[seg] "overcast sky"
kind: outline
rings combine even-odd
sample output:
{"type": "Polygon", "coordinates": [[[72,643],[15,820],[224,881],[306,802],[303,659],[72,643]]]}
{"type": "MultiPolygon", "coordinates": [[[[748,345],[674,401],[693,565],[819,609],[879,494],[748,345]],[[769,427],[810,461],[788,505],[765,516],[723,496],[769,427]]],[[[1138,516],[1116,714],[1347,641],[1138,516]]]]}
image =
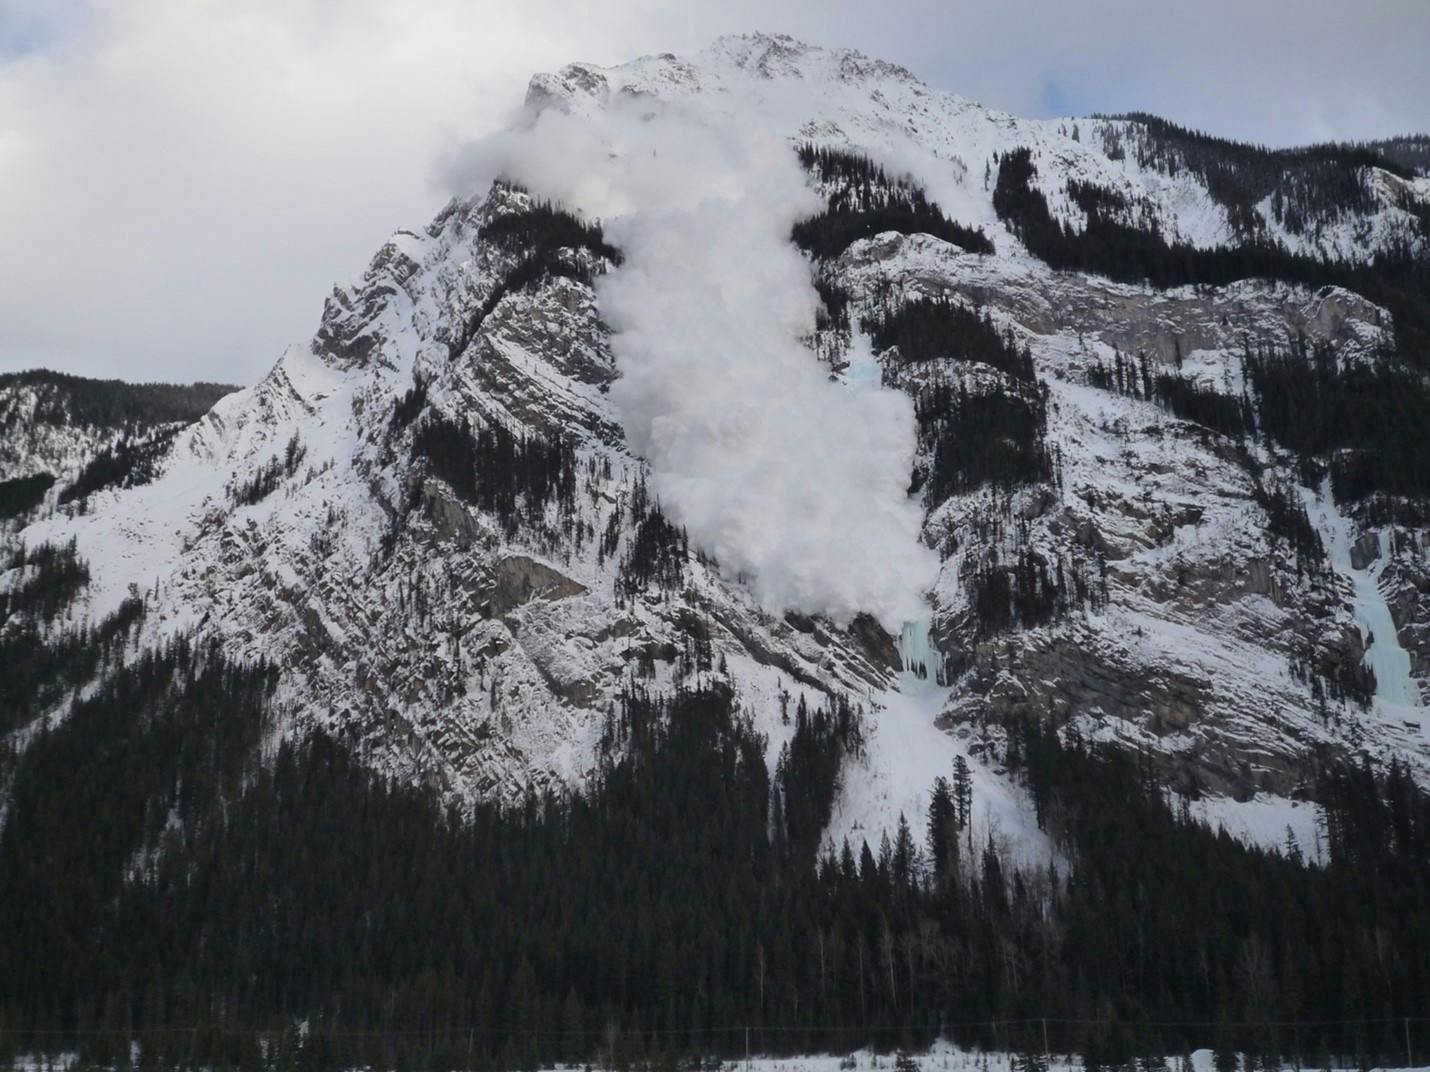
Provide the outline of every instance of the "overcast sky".
{"type": "Polygon", "coordinates": [[[1147,110],[1217,133],[1274,144],[1430,130],[1430,0],[882,0],[723,0],[586,0],[0,0],[0,371],[37,366],[130,379],[254,381],[287,344],[310,337],[331,284],[357,274],[392,229],[423,226],[449,195],[436,180],[455,146],[504,122],[521,100],[528,75],[577,59],[613,64],[645,52],[695,50],[720,33],[762,28],[902,62],[928,83],[1025,116],[1147,110]]]}

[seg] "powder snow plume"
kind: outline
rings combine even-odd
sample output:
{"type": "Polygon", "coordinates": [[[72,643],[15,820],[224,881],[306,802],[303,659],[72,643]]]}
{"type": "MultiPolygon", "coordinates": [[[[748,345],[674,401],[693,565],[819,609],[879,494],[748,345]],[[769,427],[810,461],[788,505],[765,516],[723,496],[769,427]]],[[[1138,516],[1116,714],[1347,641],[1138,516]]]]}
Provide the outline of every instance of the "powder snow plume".
{"type": "Polygon", "coordinates": [[[746,115],[738,122],[681,105],[617,102],[580,118],[550,109],[477,149],[485,176],[501,175],[605,222],[607,237],[623,250],[625,263],[599,280],[598,297],[622,376],[610,392],[632,448],[649,462],[652,485],[666,512],[729,571],[743,574],[766,609],[823,613],[842,623],[861,610],[873,614],[896,635],[903,622],[926,616],[924,595],[938,574],[938,557],[920,542],[921,508],[906,494],[916,441],[912,404],[905,394],[876,385],[835,383],[800,339],[811,331],[818,300],[808,264],[788,240],[792,223],[821,208],[787,140],[746,115]]]}

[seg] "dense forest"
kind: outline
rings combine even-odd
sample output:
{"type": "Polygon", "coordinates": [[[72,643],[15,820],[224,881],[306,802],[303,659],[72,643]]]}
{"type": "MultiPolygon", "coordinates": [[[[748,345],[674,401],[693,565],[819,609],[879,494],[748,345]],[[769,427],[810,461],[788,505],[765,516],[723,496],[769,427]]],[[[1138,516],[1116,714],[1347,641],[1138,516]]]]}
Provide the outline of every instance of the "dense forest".
{"type": "Polygon", "coordinates": [[[519,522],[539,523],[549,502],[570,512],[576,490],[577,464],[574,446],[565,439],[546,440],[536,436],[519,438],[496,422],[474,429],[465,416],[455,421],[435,412],[429,413],[412,437],[413,460],[424,461],[433,473],[448,483],[462,500],[498,518],[509,535],[515,532],[519,522]]]}
{"type": "Polygon", "coordinates": [[[1430,175],[1430,135],[1419,134],[1391,137],[1367,142],[1362,144],[1404,168],[1422,175],[1430,175]]]}
{"type": "Polygon", "coordinates": [[[43,501],[47,492],[54,485],[56,477],[51,473],[42,472],[34,474],[0,481],[0,519],[7,519],[23,515],[43,501]]]}
{"type": "Polygon", "coordinates": [[[941,358],[970,363],[980,363],[1001,371],[1016,380],[1031,383],[1035,378],[1031,352],[1026,345],[1019,347],[1010,329],[999,332],[987,312],[944,299],[915,298],[896,306],[881,306],[861,319],[861,327],[869,336],[877,351],[896,347],[901,363],[915,364],[941,358]]]}
{"type": "Polygon", "coordinates": [[[1086,563],[1059,557],[1052,561],[1020,541],[1011,562],[1002,562],[995,551],[983,561],[966,565],[961,576],[976,618],[975,637],[985,639],[1010,630],[1035,628],[1076,611],[1099,609],[1107,604],[1106,568],[1099,568],[1096,577],[1086,563]]]}
{"type": "Polygon", "coordinates": [[[1355,502],[1374,496],[1395,498],[1381,504],[1411,522],[1424,514],[1416,502],[1430,496],[1430,436],[1425,435],[1425,421],[1430,412],[1430,386],[1422,375],[1402,369],[1390,362],[1342,361],[1330,347],[1296,338],[1286,348],[1247,347],[1243,360],[1248,380],[1256,397],[1258,415],[1263,431],[1276,442],[1310,460],[1327,459],[1336,499],[1355,502]]]}
{"type": "Polygon", "coordinates": [[[581,220],[570,212],[549,202],[536,200],[527,209],[497,216],[482,227],[480,239],[509,253],[524,255],[534,251],[573,250],[584,249],[596,257],[618,265],[622,262],[622,256],[618,250],[605,241],[599,222],[581,220]]]}
{"type": "MultiPolygon", "coordinates": [[[[1100,749],[1034,721],[1015,725],[999,758],[1029,790],[1039,822],[1059,851],[1045,866],[1019,866],[969,821],[978,808],[967,770],[955,766],[932,788],[927,815],[909,816],[878,843],[819,847],[843,770],[863,749],[862,715],[853,707],[789,705],[792,738],[772,766],[733,694],[713,683],[659,697],[632,688],[606,715],[599,772],[587,793],[533,795],[517,808],[449,812],[424,790],[392,785],[356,764],[343,742],[320,735],[263,752],[271,674],[227,665],[216,648],[177,642],[117,670],[66,719],[5,760],[7,809],[0,845],[0,1037],[11,1050],[78,1048],[84,1060],[122,1062],[128,1039],[141,1042],[139,1068],[532,1067],[559,1059],[629,1064],[742,1051],[746,1025],[760,1053],[919,1046],[941,1034],[966,1044],[1041,1050],[1042,1038],[1100,1068],[1210,1045],[1268,1058],[1371,1062],[1403,1051],[1405,1021],[1430,999],[1430,802],[1397,767],[1384,776],[1328,764],[1318,776],[1329,863],[1313,867],[1293,842],[1281,854],[1255,850],[1191,822],[1133,755],[1100,749]]],[[[1417,1049],[1430,1043],[1422,1019],[1408,1023],[1417,1049]]]]}
{"type": "Polygon", "coordinates": [[[980,229],[967,227],[947,218],[918,185],[903,177],[891,178],[882,167],[864,155],[805,143],[798,150],[801,165],[826,189],[827,209],[794,225],[791,241],[820,261],[837,257],[855,241],[888,231],[933,235],[973,253],[992,254],[994,245],[980,229]]]}
{"type": "MultiPolygon", "coordinates": [[[[6,393],[22,387],[35,388],[38,398],[33,418],[36,422],[61,426],[75,425],[122,430],[174,423],[190,423],[202,416],[221,398],[239,389],[235,386],[201,382],[191,384],[129,383],[117,380],[98,380],[45,370],[0,374],[0,399],[6,393]]],[[[21,417],[14,405],[0,404],[0,433],[14,428],[21,417]]]]}
{"type": "Polygon", "coordinates": [[[1161,373],[1153,379],[1153,394],[1157,402],[1177,416],[1227,436],[1240,438],[1248,434],[1254,427],[1254,417],[1250,403],[1245,397],[1230,396],[1193,379],[1174,374],[1161,373]]]}
{"type": "Polygon", "coordinates": [[[924,493],[925,508],[932,509],[952,495],[970,492],[986,485],[1005,488],[1055,478],[1054,459],[1046,443],[1047,421],[1046,387],[1015,385],[1005,388],[971,389],[963,379],[954,382],[938,381],[920,390],[915,399],[919,450],[927,460],[916,473],[915,480],[924,493]]]}
{"type": "MultiPolygon", "coordinates": [[[[1267,1057],[1370,1062],[1401,1048],[1407,1017],[1430,998],[1430,802],[1397,767],[1382,775],[1325,762],[1309,788],[1325,805],[1323,868],[1290,841],[1282,854],[1253,849],[1196,825],[1135,756],[1100,749],[1040,722],[1015,723],[991,757],[1025,786],[1055,855],[1019,862],[971,820],[978,807],[967,767],[956,764],[931,788],[926,815],[909,815],[876,843],[821,844],[845,771],[863,755],[865,715],[846,703],[786,705],[791,737],[774,757],[704,653],[673,694],[651,695],[634,683],[605,710],[596,776],[585,791],[531,795],[520,806],[449,811],[426,789],[387,782],[353,758],[357,742],[325,736],[279,740],[269,668],[228,664],[218,646],[177,641],[119,660],[145,610],[139,597],[97,626],[57,626],[89,581],[85,564],[71,545],[24,550],[22,583],[7,592],[0,666],[14,729],[69,695],[70,714],[0,748],[0,904],[0,1044],[7,1052],[77,1050],[85,1062],[127,1064],[128,1043],[138,1042],[138,1068],[527,1068],[556,1060],[665,1065],[683,1056],[738,1053],[747,1025],[760,1052],[915,1047],[941,1035],[969,1045],[1039,1049],[1043,1041],[1101,1068],[1208,1044],[1267,1057]]],[[[628,506],[640,529],[621,568],[634,587],[678,585],[688,549],[639,484],[628,506]]],[[[1010,588],[985,594],[1019,620],[1060,612],[1078,586],[1060,565],[1026,556],[1002,570],[1010,588]]],[[[469,494],[525,496],[529,489],[479,489],[484,467],[471,457],[469,494]]],[[[1415,1046],[1430,1044],[1424,1021],[1410,1022],[1415,1046]]],[[[461,455],[475,434],[446,428],[461,455]]]]}

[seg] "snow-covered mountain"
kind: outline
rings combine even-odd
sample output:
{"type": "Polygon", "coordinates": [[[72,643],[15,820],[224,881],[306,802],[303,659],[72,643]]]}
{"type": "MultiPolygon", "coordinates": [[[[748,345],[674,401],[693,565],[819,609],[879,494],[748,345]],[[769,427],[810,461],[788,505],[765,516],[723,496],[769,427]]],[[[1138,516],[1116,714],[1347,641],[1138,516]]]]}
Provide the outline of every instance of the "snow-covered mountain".
{"type": "MultiPolygon", "coordinates": [[[[727,681],[766,737],[772,765],[791,735],[789,705],[841,695],[865,709],[870,740],[846,774],[828,838],[877,837],[902,814],[924,814],[934,778],[971,759],[978,829],[999,833],[1032,859],[1048,856],[1028,803],[1002,767],[1006,725],[1028,714],[1143,752],[1211,819],[1259,840],[1316,842],[1309,776],[1324,755],[1399,761],[1430,782],[1430,537],[1423,497],[1333,494],[1327,465],[1271,433],[1250,361],[1291,346],[1304,362],[1324,343],[1337,369],[1405,364],[1397,286],[1367,292],[1350,284],[1390,259],[1423,264],[1430,235],[1430,190],[1421,143],[1280,155],[1216,142],[1146,118],[1027,120],[989,110],[858,53],[758,35],[722,39],[695,57],[654,56],[611,69],[579,63],[532,80],[519,125],[465,153],[454,172],[466,186],[424,231],[396,231],[358,280],[334,290],[312,342],[290,348],[260,383],[228,396],[166,443],[147,482],[119,479],[61,504],[57,485],[16,538],[30,547],[74,541],[90,580],[48,628],[107,617],[140,592],[150,601],[133,651],[184,634],[218,637],[229,657],[274,663],[288,732],[323,726],[377,769],[435,786],[455,801],[519,798],[528,788],[585,784],[609,707],[632,680],[666,691],[694,681],[727,681]],[[1283,275],[1160,286],[1055,266],[1007,195],[1016,161],[1068,244],[1117,227],[1182,251],[1275,250],[1283,275]],[[852,203],[852,242],[795,247],[791,227],[852,203]],[[902,223],[862,211],[888,197],[934,203],[951,230],[902,223]],[[1308,278],[1311,262],[1337,265],[1333,283],[1308,278]]],[[[7,427],[6,477],[28,475],[50,434],[20,413],[7,427]]],[[[27,712],[8,732],[21,746],[41,715],[62,720],[69,699],[27,712]]]]}

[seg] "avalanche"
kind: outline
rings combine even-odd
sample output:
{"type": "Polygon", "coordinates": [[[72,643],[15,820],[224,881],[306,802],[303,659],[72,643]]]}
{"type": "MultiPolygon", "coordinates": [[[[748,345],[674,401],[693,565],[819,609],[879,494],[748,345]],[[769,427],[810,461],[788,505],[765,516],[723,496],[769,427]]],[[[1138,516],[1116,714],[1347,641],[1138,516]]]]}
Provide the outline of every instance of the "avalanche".
{"type": "Polygon", "coordinates": [[[792,223],[820,208],[784,137],[764,124],[726,120],[730,99],[698,97],[672,105],[622,98],[579,118],[548,108],[524,130],[501,137],[488,153],[496,168],[535,191],[606,219],[608,232],[625,253],[625,263],[599,281],[598,296],[622,376],[610,391],[632,448],[650,463],[654,487],[665,507],[722,566],[747,577],[768,610],[822,613],[844,624],[861,611],[873,613],[892,632],[925,613],[924,595],[938,574],[938,558],[920,542],[921,509],[906,489],[914,451],[913,408],[907,396],[872,383],[834,383],[800,339],[812,331],[817,300],[807,264],[788,241],[792,223]]]}

